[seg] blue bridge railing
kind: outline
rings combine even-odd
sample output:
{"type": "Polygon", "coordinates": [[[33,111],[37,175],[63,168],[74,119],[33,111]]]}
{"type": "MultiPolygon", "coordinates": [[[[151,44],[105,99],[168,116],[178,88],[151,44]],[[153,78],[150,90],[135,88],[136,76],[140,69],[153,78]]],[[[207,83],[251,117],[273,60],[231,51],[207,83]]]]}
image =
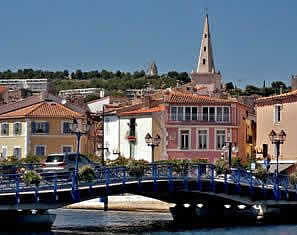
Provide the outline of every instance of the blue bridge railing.
{"type": "Polygon", "coordinates": [[[43,172],[39,164],[29,164],[0,168],[0,172],[5,172],[0,175],[0,193],[15,193],[17,203],[20,203],[20,192],[34,191],[37,202],[39,199],[39,193],[43,190],[52,190],[55,198],[58,200],[58,189],[71,188],[74,200],[79,200],[79,187],[84,186],[89,186],[90,190],[96,185],[105,185],[108,194],[110,184],[117,183],[122,184],[123,193],[126,189],[126,183],[135,181],[138,185],[139,191],[143,190],[143,181],[151,180],[155,191],[158,191],[158,181],[163,180],[168,181],[168,191],[174,191],[174,182],[177,180],[183,182],[185,192],[189,190],[189,182],[195,181],[197,190],[203,190],[204,185],[203,182],[207,181],[210,191],[215,192],[217,183],[222,182],[224,186],[224,190],[227,194],[230,184],[234,184],[238,194],[243,185],[248,186],[250,194],[253,194],[256,188],[261,189],[264,195],[268,190],[273,191],[274,200],[288,199],[288,192],[294,190],[296,193],[296,201],[297,199],[297,185],[291,185],[288,176],[282,175],[269,174],[263,179],[259,179],[250,172],[243,169],[232,169],[221,174],[217,174],[215,165],[211,164],[200,163],[198,164],[187,164],[182,167],[178,167],[170,164],[149,164],[136,167],[128,167],[124,166],[112,167],[107,167],[95,166],[95,178],[88,182],[79,180],[73,172],[67,172],[61,173],[53,172],[51,173],[43,172]],[[35,170],[40,176],[40,180],[27,185],[25,179],[27,170],[35,170]]]}

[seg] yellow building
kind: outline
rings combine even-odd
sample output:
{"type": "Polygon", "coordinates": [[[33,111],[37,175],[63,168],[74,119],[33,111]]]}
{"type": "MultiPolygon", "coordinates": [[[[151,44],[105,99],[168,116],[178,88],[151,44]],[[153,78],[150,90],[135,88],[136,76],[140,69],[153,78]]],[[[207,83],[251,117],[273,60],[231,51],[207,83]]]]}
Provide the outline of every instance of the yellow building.
{"type": "MultiPolygon", "coordinates": [[[[53,153],[71,152],[76,151],[76,136],[72,135],[70,129],[70,125],[75,117],[81,124],[85,119],[84,115],[56,102],[43,100],[37,103],[8,112],[4,113],[0,115],[0,151],[2,157],[15,156],[18,158],[23,158],[29,155],[35,155],[44,156],[53,153]]],[[[84,135],[81,139],[80,151],[84,154],[87,150],[86,144],[88,139],[84,135]]]]}

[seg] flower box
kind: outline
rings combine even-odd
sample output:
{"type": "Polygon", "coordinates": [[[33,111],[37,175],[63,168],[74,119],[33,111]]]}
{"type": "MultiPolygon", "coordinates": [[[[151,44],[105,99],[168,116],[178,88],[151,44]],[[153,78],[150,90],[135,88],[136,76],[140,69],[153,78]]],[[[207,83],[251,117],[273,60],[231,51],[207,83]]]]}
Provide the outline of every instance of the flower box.
{"type": "Polygon", "coordinates": [[[128,141],[135,142],[136,141],[136,137],[134,136],[129,136],[127,137],[128,141]]]}

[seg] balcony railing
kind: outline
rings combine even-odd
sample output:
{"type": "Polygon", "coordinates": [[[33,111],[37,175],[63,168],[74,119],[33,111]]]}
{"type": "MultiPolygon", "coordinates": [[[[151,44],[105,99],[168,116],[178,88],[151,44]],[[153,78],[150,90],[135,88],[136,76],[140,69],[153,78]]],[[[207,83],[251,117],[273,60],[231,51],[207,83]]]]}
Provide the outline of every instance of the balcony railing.
{"type": "Polygon", "coordinates": [[[181,121],[198,122],[202,122],[221,123],[229,123],[231,122],[229,114],[212,114],[198,113],[196,114],[169,114],[169,121],[181,121]]]}

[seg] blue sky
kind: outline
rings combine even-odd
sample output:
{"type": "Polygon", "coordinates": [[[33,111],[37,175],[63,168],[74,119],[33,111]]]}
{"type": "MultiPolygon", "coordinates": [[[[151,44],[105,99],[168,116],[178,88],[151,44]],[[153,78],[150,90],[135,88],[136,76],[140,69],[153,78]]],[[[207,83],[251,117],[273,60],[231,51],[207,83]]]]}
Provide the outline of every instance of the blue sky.
{"type": "Polygon", "coordinates": [[[153,0],[86,0],[9,0],[1,1],[0,16],[0,70],[22,68],[30,68],[48,70],[62,70],[67,69],[71,71],[81,69],[85,71],[106,69],[114,71],[118,70],[131,72],[144,69],[154,60],[163,74],[173,70],[190,72],[196,67],[196,61],[199,51],[205,8],[208,8],[215,58],[216,69],[221,71],[224,82],[232,81],[242,87],[247,84],[262,85],[264,80],[268,81],[280,80],[289,83],[289,76],[297,72],[297,1],[289,0],[267,0],[263,1],[255,0],[153,0]]]}

